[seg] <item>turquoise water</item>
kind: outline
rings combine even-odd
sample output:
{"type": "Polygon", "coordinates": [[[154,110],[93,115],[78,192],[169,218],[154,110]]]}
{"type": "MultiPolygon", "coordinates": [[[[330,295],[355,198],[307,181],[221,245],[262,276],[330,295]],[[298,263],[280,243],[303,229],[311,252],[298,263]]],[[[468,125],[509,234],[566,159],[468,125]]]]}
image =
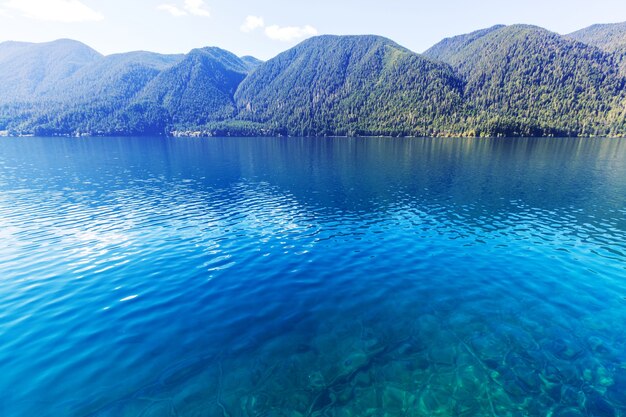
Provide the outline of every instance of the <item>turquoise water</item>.
{"type": "Polygon", "coordinates": [[[230,417],[405,416],[626,416],[626,140],[586,139],[330,139],[0,138],[0,416],[203,416],[230,417]]]}

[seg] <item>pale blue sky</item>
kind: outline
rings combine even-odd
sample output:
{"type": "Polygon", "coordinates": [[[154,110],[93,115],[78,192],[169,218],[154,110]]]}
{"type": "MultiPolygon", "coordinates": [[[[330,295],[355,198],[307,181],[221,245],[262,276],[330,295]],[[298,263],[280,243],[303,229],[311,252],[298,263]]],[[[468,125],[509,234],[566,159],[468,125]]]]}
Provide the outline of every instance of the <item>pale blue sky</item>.
{"type": "Polygon", "coordinates": [[[443,38],[498,24],[530,23],[561,33],[567,33],[594,23],[626,22],[626,0],[588,0],[466,1],[458,0],[440,1],[396,0],[381,1],[367,0],[274,0],[270,1],[254,0],[227,1],[223,0],[0,0],[0,40],[47,41],[62,38],[71,38],[84,42],[105,54],[135,50],[148,50],[167,53],[186,52],[195,47],[218,46],[240,55],[252,54],[265,60],[315,34],[376,34],[388,37],[417,52],[421,52],[443,38]]]}

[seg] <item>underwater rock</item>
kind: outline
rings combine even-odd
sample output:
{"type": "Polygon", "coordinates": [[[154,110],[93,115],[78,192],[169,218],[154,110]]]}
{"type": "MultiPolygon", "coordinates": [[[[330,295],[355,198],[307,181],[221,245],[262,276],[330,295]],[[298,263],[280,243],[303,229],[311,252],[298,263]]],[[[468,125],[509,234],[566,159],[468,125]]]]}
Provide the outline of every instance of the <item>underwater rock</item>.
{"type": "Polygon", "coordinates": [[[299,343],[296,347],[296,353],[300,354],[307,353],[312,353],[317,354],[319,353],[315,347],[308,343],[299,343]]]}
{"type": "Polygon", "coordinates": [[[452,387],[454,387],[456,380],[456,371],[454,367],[449,367],[437,367],[432,374],[427,377],[428,386],[431,388],[436,388],[445,390],[449,391],[448,395],[452,395],[452,387]]]}
{"type": "Polygon", "coordinates": [[[170,387],[183,386],[187,380],[188,381],[196,377],[204,372],[205,368],[197,364],[190,361],[186,361],[190,363],[177,364],[163,373],[159,379],[160,382],[163,387],[170,387]]]}
{"type": "Polygon", "coordinates": [[[457,350],[453,345],[447,344],[441,345],[439,344],[432,347],[429,351],[428,357],[432,364],[440,365],[444,365],[451,366],[455,364],[457,354],[457,350]]]}
{"type": "Polygon", "coordinates": [[[463,369],[467,367],[473,367],[478,365],[476,357],[469,352],[468,349],[463,348],[458,351],[455,362],[458,368],[459,369],[463,369]]]}
{"type": "Polygon", "coordinates": [[[529,415],[528,413],[521,411],[524,410],[520,407],[529,398],[527,397],[514,402],[512,399],[503,388],[497,385],[491,384],[484,387],[486,395],[489,400],[489,407],[495,411],[493,413],[489,412],[488,415],[503,416],[509,415],[512,416],[520,416],[520,417],[529,415]],[[514,412],[518,410],[520,412],[514,412]]]}
{"type": "Polygon", "coordinates": [[[577,389],[570,386],[562,385],[560,391],[560,398],[554,398],[555,402],[560,402],[567,405],[578,405],[582,406],[584,401],[581,401],[581,392],[577,389]]]}
{"type": "Polygon", "coordinates": [[[613,403],[624,409],[622,415],[626,415],[626,369],[621,368],[616,371],[613,378],[614,384],[607,388],[606,395],[607,399],[613,403]]]}
{"type": "Polygon", "coordinates": [[[358,390],[355,394],[355,398],[353,402],[356,408],[364,410],[370,409],[377,409],[379,406],[378,400],[377,389],[373,387],[366,389],[362,390],[358,390]]]}
{"type": "Polygon", "coordinates": [[[548,342],[547,348],[554,356],[562,360],[571,361],[581,356],[584,352],[584,348],[578,343],[572,340],[568,340],[561,338],[548,342]]]}
{"type": "Polygon", "coordinates": [[[433,388],[424,390],[420,397],[420,407],[423,414],[422,415],[434,416],[435,415],[452,415],[454,410],[455,402],[448,392],[440,389],[433,388]]]}
{"type": "Polygon", "coordinates": [[[558,374],[553,373],[553,371],[548,369],[543,369],[538,375],[540,380],[541,386],[542,391],[550,397],[556,403],[560,402],[562,396],[562,392],[563,384],[559,383],[558,374]]]}
{"type": "Polygon", "coordinates": [[[244,411],[246,415],[253,416],[262,414],[266,410],[263,406],[263,401],[258,401],[258,397],[255,395],[246,395],[241,397],[240,402],[240,408],[244,411]]]}
{"type": "Polygon", "coordinates": [[[358,369],[367,363],[369,359],[367,355],[363,352],[352,352],[342,363],[342,373],[348,374],[358,369]]]}
{"type": "Polygon", "coordinates": [[[317,371],[316,371],[309,374],[308,379],[308,386],[313,389],[320,389],[324,387],[325,387],[326,383],[325,384],[325,379],[321,372],[317,371]]]}
{"type": "Polygon", "coordinates": [[[559,371],[554,365],[548,364],[542,368],[540,374],[543,380],[553,384],[562,384],[562,376],[559,371]]]}
{"type": "Polygon", "coordinates": [[[478,416],[483,414],[481,411],[482,406],[480,402],[475,398],[476,393],[474,393],[474,396],[461,399],[455,397],[455,407],[454,411],[452,415],[463,417],[469,417],[478,416]]]}
{"type": "MultiPolygon", "coordinates": [[[[594,381],[598,386],[604,387],[608,387],[614,384],[614,381],[612,376],[606,368],[601,366],[596,369],[594,381]]],[[[624,394],[626,397],[626,392],[624,394]]]]}
{"type": "Polygon", "coordinates": [[[327,407],[331,406],[335,401],[335,395],[327,390],[323,390],[315,399],[311,407],[311,411],[312,413],[316,411],[323,410],[327,407]]]}
{"type": "Polygon", "coordinates": [[[588,415],[595,417],[616,417],[616,412],[615,408],[602,397],[597,394],[591,394],[587,396],[585,406],[588,415]]]}
{"type": "Polygon", "coordinates": [[[140,416],[149,416],[170,415],[175,415],[175,411],[173,410],[171,402],[167,401],[162,401],[153,403],[141,412],[140,416]]]}
{"type": "Polygon", "coordinates": [[[585,415],[582,411],[577,408],[569,407],[563,407],[565,408],[560,408],[555,410],[552,414],[552,417],[582,417],[585,415]]]}
{"type": "Polygon", "coordinates": [[[395,387],[388,386],[384,389],[383,396],[383,404],[385,411],[389,412],[393,414],[398,414],[402,412],[405,408],[406,392],[395,387]]]}
{"type": "Polygon", "coordinates": [[[609,351],[605,344],[601,338],[596,336],[591,336],[586,340],[589,345],[592,351],[601,353],[605,353],[609,351]]]}
{"type": "Polygon", "coordinates": [[[526,397],[527,393],[523,384],[520,384],[517,376],[512,369],[501,369],[502,372],[498,380],[502,387],[506,393],[514,398],[522,398],[526,397]]]}
{"type": "Polygon", "coordinates": [[[457,371],[455,384],[454,385],[455,389],[453,395],[456,400],[467,400],[475,396],[477,391],[479,391],[481,384],[485,382],[484,372],[472,366],[468,366],[457,371]]]}
{"type": "Polygon", "coordinates": [[[504,357],[510,347],[506,340],[500,336],[490,333],[487,333],[479,335],[475,335],[468,343],[471,348],[477,356],[483,360],[491,359],[492,360],[501,361],[504,357]]]}
{"type": "Polygon", "coordinates": [[[301,391],[295,391],[286,396],[284,395],[279,395],[279,400],[291,409],[294,410],[300,410],[304,413],[307,409],[311,402],[311,397],[307,394],[301,391]]]}
{"type": "Polygon", "coordinates": [[[398,347],[397,352],[401,357],[408,357],[421,354],[427,348],[427,344],[421,339],[417,338],[412,338],[407,341],[403,343],[398,347]]]}
{"type": "Polygon", "coordinates": [[[347,386],[342,389],[334,392],[335,398],[335,402],[334,407],[337,407],[339,405],[348,404],[352,401],[354,397],[354,393],[355,389],[351,386],[347,386]]]}
{"type": "Polygon", "coordinates": [[[516,376],[516,381],[518,385],[523,389],[525,393],[530,394],[537,394],[541,392],[541,388],[542,384],[538,374],[534,368],[515,368],[514,372],[516,376]]]}
{"type": "Polygon", "coordinates": [[[420,316],[416,324],[416,328],[420,336],[425,340],[436,340],[441,330],[441,323],[439,319],[435,316],[430,314],[420,316]]]}
{"type": "Polygon", "coordinates": [[[371,386],[372,382],[372,380],[371,376],[369,372],[359,372],[355,377],[353,381],[353,384],[357,387],[363,388],[371,386]]]}

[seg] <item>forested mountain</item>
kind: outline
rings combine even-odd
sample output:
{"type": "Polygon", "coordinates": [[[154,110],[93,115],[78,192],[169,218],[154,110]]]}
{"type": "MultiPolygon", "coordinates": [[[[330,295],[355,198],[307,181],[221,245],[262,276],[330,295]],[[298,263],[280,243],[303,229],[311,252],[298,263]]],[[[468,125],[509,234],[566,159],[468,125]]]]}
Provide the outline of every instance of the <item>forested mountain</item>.
{"type": "Polygon", "coordinates": [[[626,22],[613,24],[597,24],[566,35],[570,38],[586,44],[595,46],[607,52],[615,54],[616,58],[620,63],[622,74],[626,76],[626,22]]]}
{"type": "Polygon", "coordinates": [[[425,135],[449,133],[447,129],[457,123],[457,117],[462,108],[462,83],[447,65],[426,59],[385,38],[374,36],[320,36],[308,40],[262,65],[242,82],[235,96],[240,112],[239,119],[257,122],[291,135],[425,135]]]}
{"type": "Polygon", "coordinates": [[[597,48],[571,40],[541,28],[525,25],[497,27],[444,41],[425,52],[426,56],[448,62],[466,82],[464,92],[467,114],[465,125],[477,130],[471,133],[493,135],[614,135],[623,132],[623,109],[620,104],[624,97],[625,80],[620,76],[616,63],[612,55],[597,48]]]}
{"type": "Polygon", "coordinates": [[[492,27],[475,31],[467,34],[464,34],[444,39],[427,50],[424,55],[436,60],[448,63],[454,66],[464,57],[464,52],[472,43],[494,31],[498,30],[505,27],[504,25],[497,25],[492,27]]]}
{"type": "Polygon", "coordinates": [[[249,64],[228,51],[213,47],[193,50],[181,61],[174,66],[163,71],[151,81],[135,100],[136,103],[160,107],[168,113],[174,126],[201,126],[212,121],[218,121],[233,117],[236,111],[233,96],[235,91],[249,71],[249,64]]]}
{"type": "Polygon", "coordinates": [[[564,36],[529,25],[496,26],[441,41],[420,56],[388,39],[376,36],[321,36],[312,38],[264,63],[253,57],[240,57],[216,47],[196,49],[185,55],[161,55],[145,51],[103,56],[77,41],[63,40],[41,44],[0,42],[0,133],[53,135],[60,134],[126,135],[131,134],[272,135],[446,135],[490,136],[599,135],[626,136],[626,79],[619,69],[626,24],[598,25],[564,36]]]}
{"type": "MultiPolygon", "coordinates": [[[[78,65],[73,55],[71,62],[58,57],[58,43],[39,44],[40,53],[23,54],[31,59],[20,65],[25,68],[39,68],[41,76],[32,76],[33,71],[23,71],[23,80],[13,81],[23,90],[30,89],[31,93],[14,94],[10,99],[0,102],[0,130],[7,129],[14,131],[47,135],[58,134],[166,134],[167,128],[181,124],[195,126],[232,116],[235,109],[233,99],[235,89],[255,62],[253,57],[246,63],[231,53],[217,48],[196,49],[185,55],[165,55],[140,51],[103,57],[98,54],[78,65]],[[49,66],[47,62],[56,56],[60,63],[49,66]],[[34,66],[27,62],[38,62],[34,66]],[[40,60],[32,59],[31,54],[40,60]],[[45,59],[46,63],[39,65],[45,59]]],[[[0,58],[12,59],[20,48],[11,41],[0,45],[0,58]]],[[[0,66],[0,78],[6,72],[0,66]]]]}
{"type": "Polygon", "coordinates": [[[103,57],[98,52],[77,41],[63,39],[41,44],[17,42],[8,42],[0,43],[0,104],[11,103],[34,99],[47,98],[44,93],[85,66],[97,61],[103,57]]]}
{"type": "Polygon", "coordinates": [[[239,58],[245,63],[245,64],[249,72],[253,71],[254,70],[264,62],[252,56],[243,56],[239,58]]]}
{"type": "Polygon", "coordinates": [[[613,52],[623,50],[626,48],[626,22],[621,23],[609,24],[596,24],[572,33],[566,36],[568,37],[590,45],[596,46],[608,52],[613,52]]]}

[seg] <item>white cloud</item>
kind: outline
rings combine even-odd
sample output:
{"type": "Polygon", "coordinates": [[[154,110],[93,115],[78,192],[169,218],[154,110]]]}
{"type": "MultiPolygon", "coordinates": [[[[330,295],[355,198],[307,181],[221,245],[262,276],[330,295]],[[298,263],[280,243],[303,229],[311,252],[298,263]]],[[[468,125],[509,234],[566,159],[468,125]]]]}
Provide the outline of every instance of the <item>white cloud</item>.
{"type": "Polygon", "coordinates": [[[189,14],[197,16],[206,17],[210,17],[210,12],[206,6],[203,0],[185,0],[183,5],[180,7],[174,4],[162,4],[156,7],[159,10],[164,11],[169,13],[173,16],[177,17],[186,16],[189,14]]]}
{"type": "Polygon", "coordinates": [[[68,23],[74,22],[97,21],[103,20],[103,15],[87,6],[78,0],[10,0],[1,4],[6,8],[19,12],[25,17],[38,20],[63,22],[68,23]]]}
{"type": "Polygon", "coordinates": [[[210,12],[206,7],[203,0],[185,0],[184,5],[184,9],[193,15],[205,17],[210,17],[210,12]]]}
{"type": "Polygon", "coordinates": [[[261,17],[255,16],[249,15],[251,16],[247,16],[243,24],[241,25],[240,30],[243,32],[248,33],[257,29],[265,26],[264,19],[261,17]]]}
{"type": "Polygon", "coordinates": [[[286,42],[317,35],[318,33],[317,29],[310,25],[300,26],[287,26],[283,27],[276,25],[265,26],[264,20],[261,16],[248,15],[239,29],[243,32],[248,33],[260,28],[265,28],[264,32],[267,37],[271,39],[286,42]]]}
{"type": "Polygon", "coordinates": [[[162,4],[156,7],[158,8],[156,9],[167,12],[176,17],[184,16],[188,14],[187,13],[174,5],[170,4],[162,4]]]}
{"type": "Polygon", "coordinates": [[[317,29],[309,25],[298,27],[295,26],[281,27],[277,25],[273,25],[265,28],[265,33],[270,39],[282,41],[287,42],[298,39],[317,35],[318,33],[317,29]]]}

